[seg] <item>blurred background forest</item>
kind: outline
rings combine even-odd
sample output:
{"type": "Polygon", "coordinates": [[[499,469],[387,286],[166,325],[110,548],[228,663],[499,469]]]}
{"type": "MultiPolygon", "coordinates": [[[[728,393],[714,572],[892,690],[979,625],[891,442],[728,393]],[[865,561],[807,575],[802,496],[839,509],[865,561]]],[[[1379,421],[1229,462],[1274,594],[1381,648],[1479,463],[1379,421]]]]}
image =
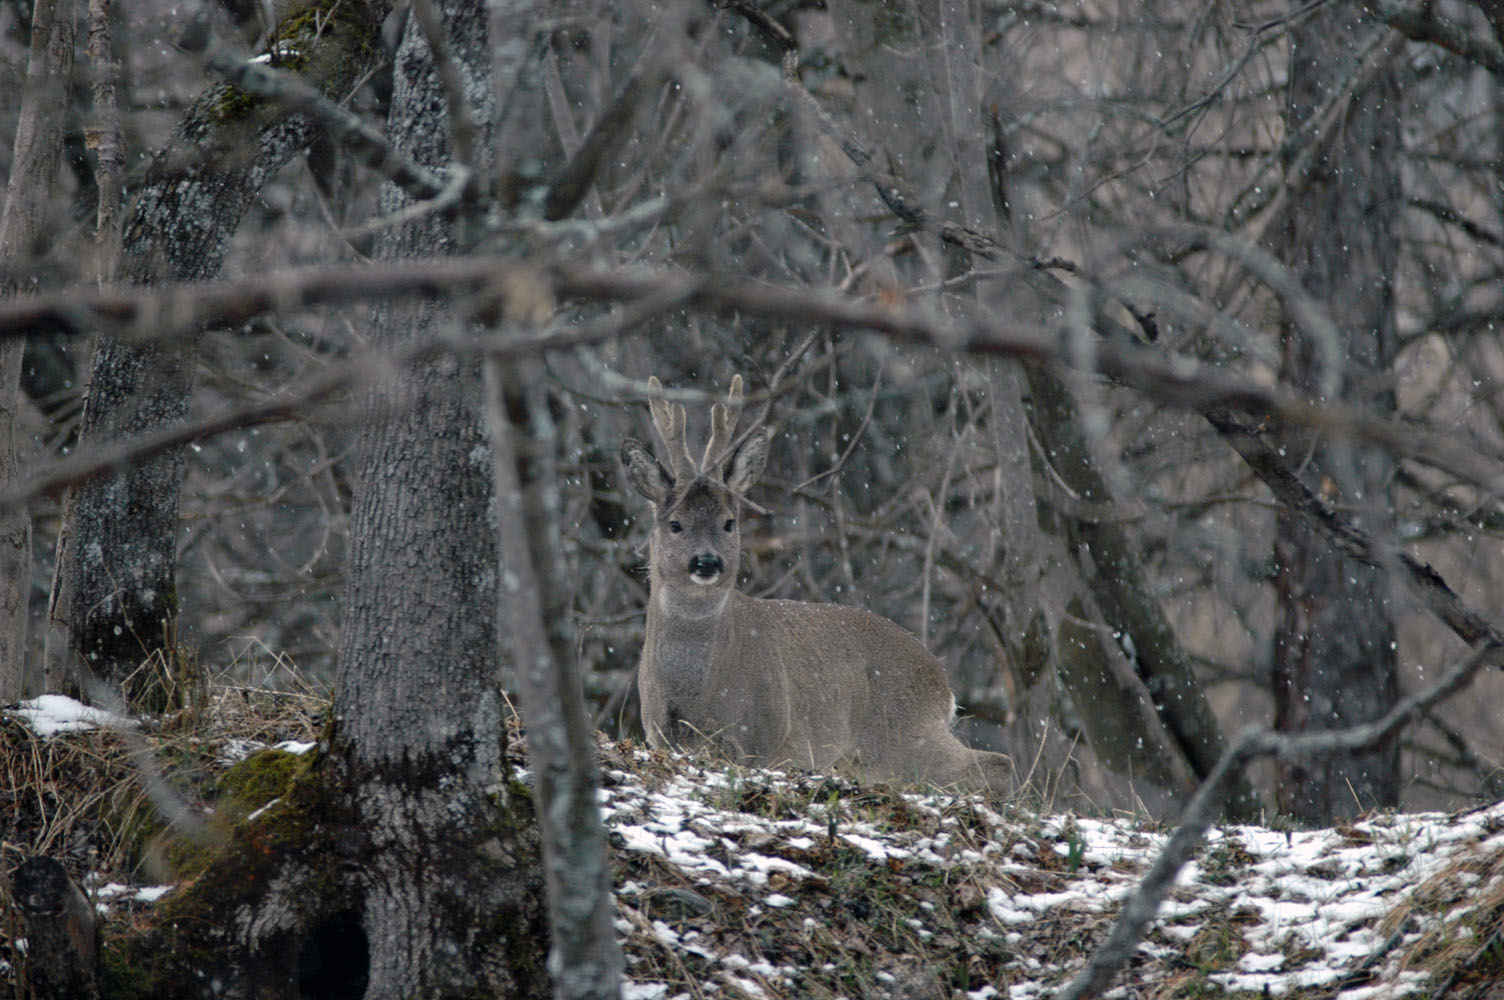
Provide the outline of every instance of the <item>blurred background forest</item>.
{"type": "MultiPolygon", "coordinates": [[[[1362,566],[1284,506],[1212,419],[1229,409],[1346,519],[1435,568],[1465,603],[1494,619],[1504,599],[1500,497],[1504,194],[1502,5],[1492,0],[1389,2],[819,2],[619,3],[561,2],[541,57],[554,154],[567,159],[615,113],[620,121],[574,215],[562,220],[503,219],[478,246],[524,245],[537,259],[755,281],[957,320],[979,315],[1052,346],[1048,364],[821,321],[700,309],[692,302],[563,301],[555,325],[619,323],[619,333],[542,355],[556,438],[562,544],[554,569],[573,591],[577,658],[596,725],[614,737],[640,736],[632,679],[643,630],[645,512],[626,488],[615,454],[623,436],[647,437],[646,378],[656,374],[697,420],[737,372],[749,381],[749,415],[776,428],[771,459],[744,531],[743,588],[760,595],[861,604],[913,630],[949,669],[969,741],[1009,752],[1057,802],[1170,813],[1199,773],[1170,702],[1190,697],[1164,664],[1188,666],[1222,732],[1259,724],[1318,729],[1373,717],[1468,651],[1392,565],[1362,566]],[[1199,360],[1184,378],[1097,375],[1105,344],[1137,357],[1199,360]]],[[[191,445],[179,510],[176,642],[205,673],[268,686],[333,680],[357,429],[348,397],[191,445]]],[[[1407,729],[1400,744],[1321,776],[1269,767],[1253,775],[1264,806],[1315,820],[1385,805],[1451,809],[1504,795],[1504,677],[1493,671],[1407,729]],[[1301,799],[1316,780],[1339,789],[1301,799]]],[[[213,74],[182,39],[197,18],[238,51],[263,52],[287,10],[277,3],[137,1],[112,7],[127,196],[213,74]]],[[[319,140],[263,185],[225,254],[225,279],[368,257],[381,177],[319,140]]],[[[292,308],[203,337],[190,413],[255,402],[369,353],[370,307],[292,308]]],[[[98,192],[86,100],[69,114],[64,172],[40,256],[10,268],[47,292],[89,282],[98,192]]],[[[26,343],[22,467],[31,472],[73,448],[91,350],[83,339],[49,334],[26,343]]],[[[34,502],[27,661],[31,687],[41,686],[61,497],[34,502]]],[[[0,135],[16,128],[31,4],[7,0],[0,12],[0,135]]],[[[343,95],[347,108],[380,123],[390,96],[390,54],[343,95]]],[[[398,3],[382,29],[389,54],[408,10],[398,3]]],[[[90,72],[79,31],[78,89],[90,72]]]]}

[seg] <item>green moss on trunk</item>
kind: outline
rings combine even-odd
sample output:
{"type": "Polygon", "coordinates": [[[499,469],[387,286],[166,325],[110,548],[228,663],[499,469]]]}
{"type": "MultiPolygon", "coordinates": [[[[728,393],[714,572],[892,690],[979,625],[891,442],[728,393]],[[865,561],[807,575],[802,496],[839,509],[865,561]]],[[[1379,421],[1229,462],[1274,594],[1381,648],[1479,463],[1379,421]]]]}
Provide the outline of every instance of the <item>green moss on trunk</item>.
{"type": "MultiPolygon", "coordinates": [[[[415,878],[475,887],[476,898],[497,898],[496,885],[522,885],[526,890],[510,905],[495,906],[484,914],[455,914],[473,928],[471,948],[509,961],[509,979],[530,985],[520,995],[548,995],[535,823],[529,789],[510,781],[498,793],[474,796],[477,807],[417,849],[403,853],[356,806],[369,775],[358,781],[339,760],[265,750],[232,767],[219,781],[220,801],[208,836],[181,839],[166,852],[187,882],[157,905],[150,926],[113,927],[107,931],[101,966],[106,995],[130,998],[254,997],[263,1000],[300,997],[320,975],[353,984],[366,969],[366,901],[373,873],[404,865],[422,865],[415,878]]],[[[444,777],[435,765],[420,781],[435,789],[444,777]]]]}

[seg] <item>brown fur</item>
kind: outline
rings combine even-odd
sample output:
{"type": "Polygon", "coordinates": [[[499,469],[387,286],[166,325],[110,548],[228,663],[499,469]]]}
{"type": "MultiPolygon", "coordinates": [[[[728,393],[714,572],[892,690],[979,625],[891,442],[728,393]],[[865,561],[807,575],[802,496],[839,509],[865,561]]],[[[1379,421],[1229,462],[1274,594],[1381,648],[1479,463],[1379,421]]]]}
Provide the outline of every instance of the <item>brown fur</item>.
{"type": "Polygon", "coordinates": [[[629,481],[654,506],[649,565],[652,589],[638,677],[644,726],[651,746],[688,748],[708,743],[741,763],[851,772],[867,780],[902,780],[1007,794],[1014,784],[1008,757],[965,747],[951,730],[955,704],[940,663],[909,633],[892,622],[852,606],[754,598],[734,590],[740,553],[739,498],[759,478],[766,460],[767,436],[759,430],[731,452],[731,435],[741,403],[741,378],[732,382],[731,406],[713,406],[711,439],[698,468],[684,446],[684,408],[652,400],[653,417],[670,463],[666,469],[641,442],[624,440],[620,454],[629,481]]]}

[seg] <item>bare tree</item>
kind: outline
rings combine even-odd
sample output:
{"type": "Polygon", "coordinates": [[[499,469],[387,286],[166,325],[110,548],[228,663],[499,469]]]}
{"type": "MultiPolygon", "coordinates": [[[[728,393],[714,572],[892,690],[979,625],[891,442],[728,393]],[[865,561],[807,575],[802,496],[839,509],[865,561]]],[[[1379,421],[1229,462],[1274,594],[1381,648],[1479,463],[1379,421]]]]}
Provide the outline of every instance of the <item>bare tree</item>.
{"type": "MultiPolygon", "coordinates": [[[[550,913],[561,991],[609,993],[615,974],[587,729],[636,734],[633,681],[647,596],[638,544],[645,533],[613,459],[652,371],[674,386],[712,386],[749,372],[751,418],[770,428],[768,474],[752,492],[742,536],[746,593],[865,606],[921,637],[961,692],[967,742],[1009,752],[1052,804],[1176,813],[1198,785],[1232,786],[1238,815],[1281,808],[1304,820],[1391,800],[1430,807],[1499,794],[1501,671],[1475,679],[1476,698],[1423,698],[1370,741],[1334,740],[1300,772],[1249,771],[1255,752],[1222,736],[1251,722],[1320,728],[1373,719],[1469,645],[1496,642],[1504,484],[1504,356],[1499,351],[1498,75],[1504,64],[1486,5],[1131,4],[824,5],[490,5],[410,3],[389,80],[375,72],[384,4],[338,6],[360,23],[279,16],[269,68],[209,50],[168,58],[186,107],[146,109],[148,81],[127,53],[128,137],[163,153],[140,170],[123,287],[64,289],[0,305],[3,334],[108,335],[78,449],[8,482],[3,500],[34,504],[85,482],[71,566],[96,573],[71,602],[82,649],[115,678],[163,642],[162,621],[177,613],[213,650],[237,633],[295,647],[337,683],[330,746],[286,800],[296,814],[331,817],[263,850],[264,826],[229,833],[224,872],[269,874],[270,895],[209,879],[165,908],[161,936],[203,929],[241,994],[292,989],[255,971],[266,954],[327,955],[371,994],[447,989],[543,992],[543,898],[573,895],[580,908],[550,913]],[[517,690],[543,819],[504,767],[509,689],[517,690]],[[147,512],[109,524],[109,500],[132,495],[147,512]],[[323,76],[304,52],[354,55],[323,76]],[[293,55],[285,31],[328,24],[293,55]],[[300,910],[287,886],[332,889],[300,910]],[[312,143],[315,166],[272,173],[312,143]],[[203,65],[235,81],[203,91],[203,65]]],[[[672,400],[703,413],[703,393],[677,389],[672,400]]]]}
{"type": "MultiPolygon", "coordinates": [[[[176,579],[179,490],[186,467],[181,450],[170,450],[132,467],[82,484],[67,509],[70,520],[58,588],[69,595],[66,622],[75,662],[65,669],[85,668],[92,677],[118,687],[155,653],[171,663],[178,652],[173,645],[179,601],[176,579]]],[[[266,180],[307,147],[316,130],[309,116],[289,113],[285,103],[250,93],[232,83],[217,83],[196,100],[152,162],[124,226],[122,277],[137,283],[202,280],[217,274],[236,229],[266,180]]],[[[79,434],[84,441],[121,439],[180,421],[187,414],[198,355],[200,331],[188,330],[171,339],[132,344],[110,333],[101,338],[92,363],[79,434]]],[[[341,98],[371,66],[377,53],[372,39],[389,5],[379,2],[336,5],[327,13],[315,2],[284,10],[279,31],[270,43],[273,53],[293,53],[303,77],[324,92],[341,98]]],[[[164,692],[143,688],[127,694],[160,709],[164,692]]],[[[59,686],[78,688],[75,677],[55,678],[59,686]]]]}
{"type": "MultiPolygon", "coordinates": [[[[54,194],[63,145],[63,123],[74,56],[74,3],[43,1],[33,6],[31,47],[0,226],[0,272],[25,273],[27,260],[34,257],[54,221],[49,217],[55,209],[54,194]]],[[[26,663],[27,606],[31,587],[31,523],[29,510],[17,506],[0,513],[0,703],[37,693],[39,679],[26,663]]],[[[20,474],[23,447],[18,435],[24,338],[11,338],[0,344],[0,481],[11,482],[20,474]]],[[[35,280],[5,275],[0,293],[8,297],[34,290],[35,280]]]]}
{"type": "MultiPolygon", "coordinates": [[[[1355,8],[1341,5],[1313,13],[1292,26],[1286,154],[1291,164],[1289,218],[1278,234],[1283,259],[1307,292],[1324,306],[1332,325],[1314,329],[1288,318],[1282,336],[1285,378],[1314,397],[1352,399],[1370,413],[1394,413],[1393,367],[1398,345],[1394,314],[1397,253],[1393,222],[1403,202],[1398,172],[1400,145],[1399,91],[1389,64],[1396,53],[1383,43],[1386,29],[1372,25],[1355,8]]],[[[1329,540],[1295,512],[1280,516],[1275,543],[1280,621],[1274,637],[1273,680],[1276,728],[1294,732],[1346,727],[1380,718],[1399,698],[1392,586],[1382,568],[1358,565],[1334,550],[1329,540]]],[[[1350,757],[1285,760],[1277,784],[1281,810],[1314,824],[1399,802],[1399,744],[1391,741],[1350,757]]],[[[1284,445],[1333,502],[1349,506],[1370,532],[1392,532],[1394,461],[1383,452],[1297,432],[1284,445]]]]}

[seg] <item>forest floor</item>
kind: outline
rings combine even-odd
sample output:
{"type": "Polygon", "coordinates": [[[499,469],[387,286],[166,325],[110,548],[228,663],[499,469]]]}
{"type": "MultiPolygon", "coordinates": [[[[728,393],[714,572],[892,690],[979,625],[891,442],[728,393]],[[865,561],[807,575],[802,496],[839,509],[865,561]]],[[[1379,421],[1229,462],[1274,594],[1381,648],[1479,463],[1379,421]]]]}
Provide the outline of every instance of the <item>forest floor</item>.
{"type": "MultiPolygon", "coordinates": [[[[838,778],[737,768],[601,741],[602,801],[613,851],[619,930],[628,960],[627,998],[652,998],[1045,998],[1081,969],[1170,831],[1134,817],[1049,814],[1022,804],[861,786],[838,778]]],[[[1504,807],[1503,803],[1459,814],[1377,814],[1331,829],[1216,828],[1181,877],[1115,992],[1132,997],[1504,997],[1504,807]]],[[[104,942],[147,919],[154,901],[173,890],[173,834],[158,818],[165,809],[211,816],[233,773],[257,758],[312,750],[326,703],[316,693],[218,687],[199,711],[148,724],[106,717],[56,697],[4,710],[0,723],[0,857],[8,870],[28,854],[51,854],[74,871],[104,917],[104,942]]],[[[0,982],[11,978],[15,923],[0,924],[0,982]]]]}

